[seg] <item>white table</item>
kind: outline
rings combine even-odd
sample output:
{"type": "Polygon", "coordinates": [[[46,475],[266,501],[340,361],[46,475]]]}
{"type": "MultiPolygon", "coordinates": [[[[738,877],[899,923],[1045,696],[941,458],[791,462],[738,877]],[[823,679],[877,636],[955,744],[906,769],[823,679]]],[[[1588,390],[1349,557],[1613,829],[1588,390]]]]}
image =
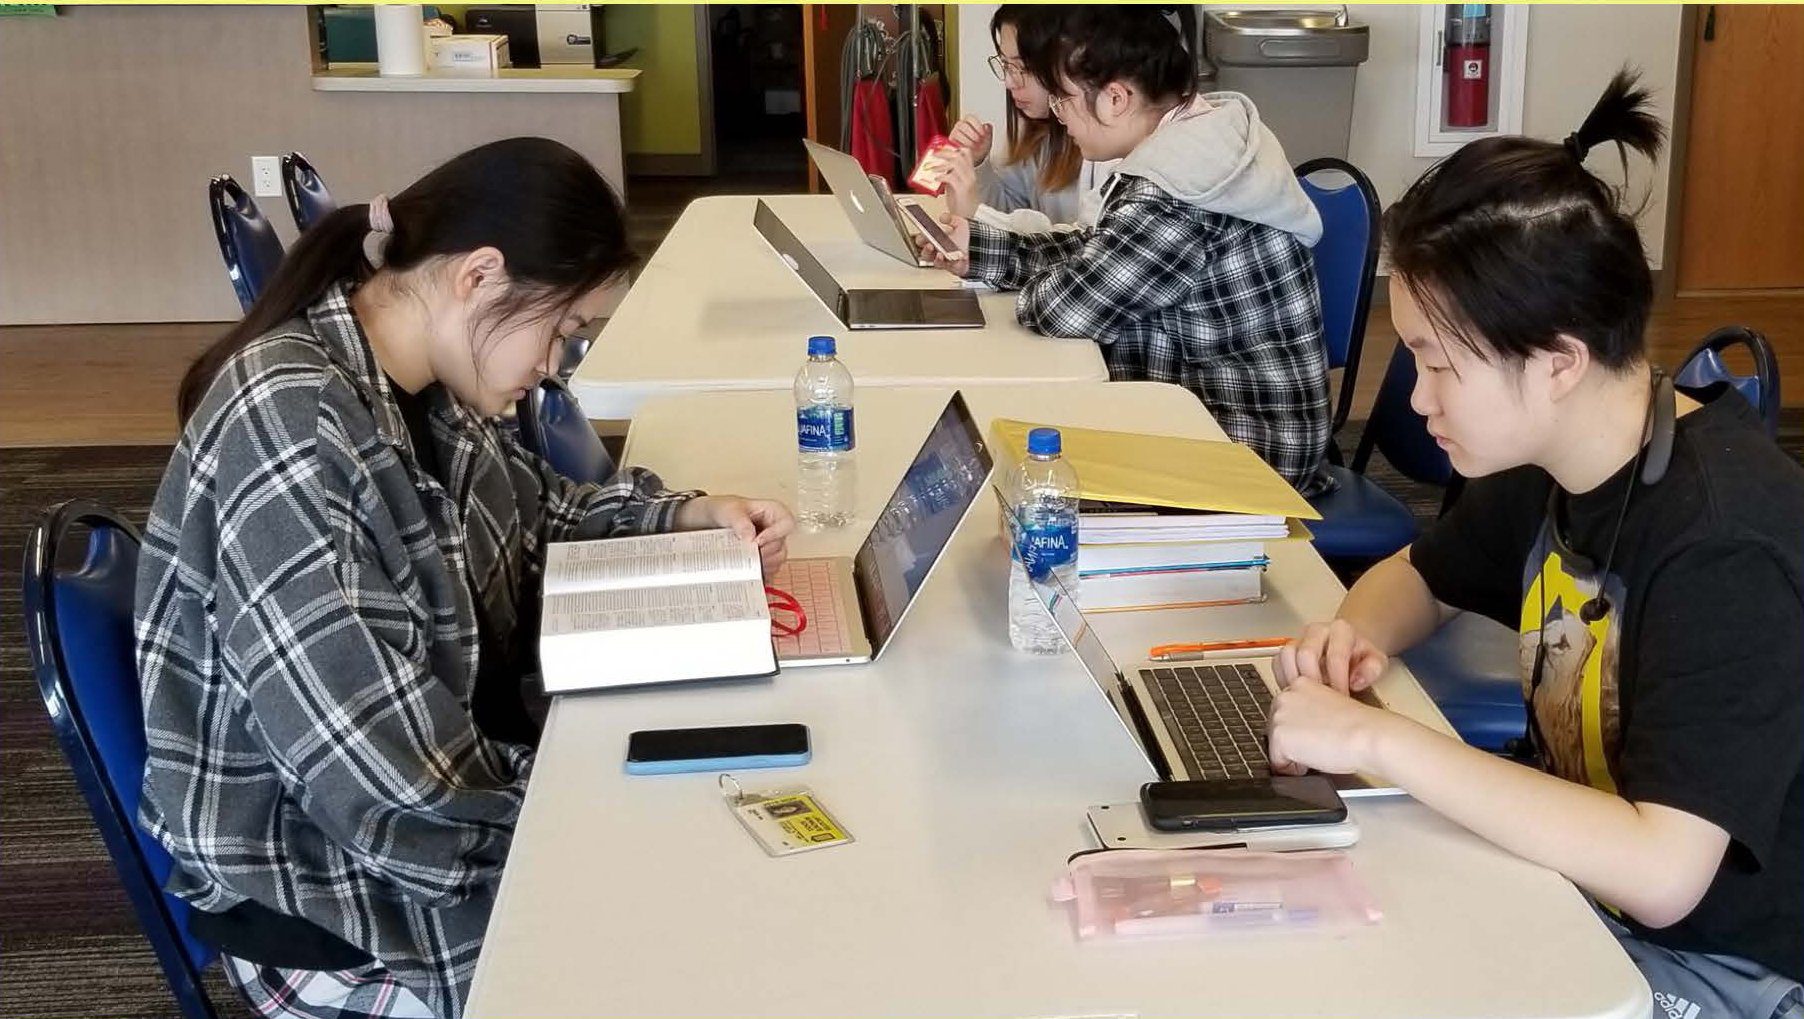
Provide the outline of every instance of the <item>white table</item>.
{"type": "MultiPolygon", "coordinates": [[[[806,354],[806,337],[824,333],[838,338],[839,354],[859,385],[961,385],[1107,380],[1107,373],[1097,346],[1092,341],[1040,338],[1016,323],[1013,293],[987,293],[980,297],[987,326],[973,330],[849,331],[818,301],[752,228],[754,196],[701,197],[688,206],[608,322],[570,384],[590,419],[629,420],[649,396],[696,390],[788,389],[806,354]]],[[[846,288],[956,288],[959,281],[945,272],[909,266],[863,244],[831,195],[783,195],[764,199],[846,288]]]]}
{"type": "MultiPolygon", "coordinates": [[[[1046,895],[1069,853],[1087,847],[1085,805],[1129,801],[1151,771],[1074,657],[1036,658],[1015,653],[1006,641],[1004,556],[996,513],[981,506],[965,523],[886,657],[875,665],[787,671],[772,682],[683,686],[562,700],[553,708],[467,1012],[474,1017],[574,1015],[747,1016],[1226,1016],[1645,1017],[1651,1005],[1647,985],[1568,881],[1498,850],[1408,799],[1354,801],[1350,808],[1363,830],[1354,863],[1386,914],[1382,923],[1337,940],[1303,934],[1281,943],[1166,944],[1111,948],[1078,944],[1046,895]],[[805,781],[855,834],[857,843],[784,859],[768,859],[728,814],[710,774],[630,779],[620,770],[627,733],[641,728],[793,721],[811,726],[815,758],[805,769],[741,774],[749,789],[805,781]]],[[[661,470],[669,484],[784,496],[793,490],[792,417],[785,393],[737,393],[676,397],[648,404],[634,423],[625,459],[661,470]]],[[[1156,639],[1283,633],[1333,610],[1342,589],[1306,543],[1277,543],[1266,605],[1103,616],[1098,629],[1117,656],[1130,664],[1156,639]]],[[[997,416],[1220,437],[1194,397],[1170,385],[1120,383],[964,390],[981,424],[997,416]]],[[[860,392],[860,524],[845,532],[796,539],[797,554],[848,553],[901,473],[948,393],[920,388],[860,392]]],[[[1420,695],[1401,669],[1381,681],[1390,700],[1420,695]]]]}

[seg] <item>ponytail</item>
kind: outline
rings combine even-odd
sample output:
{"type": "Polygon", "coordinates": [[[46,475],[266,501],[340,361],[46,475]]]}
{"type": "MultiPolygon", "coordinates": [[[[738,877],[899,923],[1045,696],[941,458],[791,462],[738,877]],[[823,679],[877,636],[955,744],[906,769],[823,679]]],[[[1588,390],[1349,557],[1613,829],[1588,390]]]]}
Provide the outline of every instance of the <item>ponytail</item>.
{"type": "Polygon", "coordinates": [[[1652,99],[1633,71],[1619,70],[1579,128],[1559,143],[1519,136],[1491,137],[1472,142],[1425,173],[1383,217],[1383,239],[1393,270],[1436,328],[1486,361],[1496,357],[1518,363],[1538,352],[1557,349],[1563,335],[1582,341],[1603,367],[1618,371],[1644,358],[1645,331],[1653,296],[1652,278],[1634,220],[1637,211],[1622,208],[1622,193],[1584,167],[1585,156],[1597,145],[1616,144],[1626,167],[1630,148],[1653,160],[1660,153],[1665,127],[1647,110],[1652,99]]]}
{"type": "Polygon", "coordinates": [[[185,426],[223,366],[254,340],[302,314],[336,282],[364,283],[378,270],[406,273],[432,259],[494,246],[504,258],[510,290],[488,313],[498,319],[569,304],[634,264],[620,204],[609,185],[586,159],[563,144],[543,138],[515,138],[486,144],[454,157],[384,203],[376,217],[386,229],[373,238],[370,205],[343,206],[302,234],[245,317],[205,350],[188,369],[178,391],[178,413],[185,426]]]}
{"type": "Polygon", "coordinates": [[[193,361],[182,378],[177,397],[179,419],[185,426],[220,369],[250,342],[298,316],[322,296],[332,284],[342,279],[366,280],[370,270],[363,254],[363,240],[368,231],[368,206],[360,204],[337,208],[300,236],[246,315],[193,361]]]}

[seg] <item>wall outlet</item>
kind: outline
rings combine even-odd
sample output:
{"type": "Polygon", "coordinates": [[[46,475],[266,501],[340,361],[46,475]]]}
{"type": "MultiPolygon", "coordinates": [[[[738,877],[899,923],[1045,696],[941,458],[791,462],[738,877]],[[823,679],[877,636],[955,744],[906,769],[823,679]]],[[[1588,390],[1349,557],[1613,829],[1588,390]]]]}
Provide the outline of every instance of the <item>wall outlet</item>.
{"type": "Polygon", "coordinates": [[[256,197],[280,197],[283,193],[280,178],[280,156],[253,156],[252,161],[252,170],[253,192],[256,197]]]}

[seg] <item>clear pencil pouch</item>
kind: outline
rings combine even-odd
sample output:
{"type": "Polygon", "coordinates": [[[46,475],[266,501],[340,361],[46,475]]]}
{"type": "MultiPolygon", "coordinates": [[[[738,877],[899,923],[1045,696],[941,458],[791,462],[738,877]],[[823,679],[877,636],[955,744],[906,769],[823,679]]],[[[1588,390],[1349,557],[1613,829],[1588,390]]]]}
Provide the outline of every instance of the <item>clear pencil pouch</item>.
{"type": "Polygon", "coordinates": [[[1382,915],[1344,853],[1333,850],[1275,853],[1240,850],[1116,850],[1083,852],[1069,860],[1067,873],[1055,882],[1051,897],[1070,911],[1079,939],[1098,942],[1155,939],[1204,938],[1288,930],[1340,932],[1380,922],[1382,915]]]}

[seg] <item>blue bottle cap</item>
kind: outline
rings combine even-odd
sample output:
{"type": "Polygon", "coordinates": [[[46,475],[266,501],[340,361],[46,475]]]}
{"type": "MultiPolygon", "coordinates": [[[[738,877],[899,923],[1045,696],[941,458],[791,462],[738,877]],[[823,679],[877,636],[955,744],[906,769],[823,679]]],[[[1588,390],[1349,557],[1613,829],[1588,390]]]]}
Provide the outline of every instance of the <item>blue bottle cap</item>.
{"type": "Polygon", "coordinates": [[[1030,455],[1057,455],[1061,453],[1062,447],[1061,433],[1055,428],[1037,428],[1030,431],[1028,437],[1027,448],[1030,455]]]}
{"type": "Polygon", "coordinates": [[[833,336],[813,336],[808,339],[808,353],[809,357],[836,356],[836,342],[833,336]]]}

